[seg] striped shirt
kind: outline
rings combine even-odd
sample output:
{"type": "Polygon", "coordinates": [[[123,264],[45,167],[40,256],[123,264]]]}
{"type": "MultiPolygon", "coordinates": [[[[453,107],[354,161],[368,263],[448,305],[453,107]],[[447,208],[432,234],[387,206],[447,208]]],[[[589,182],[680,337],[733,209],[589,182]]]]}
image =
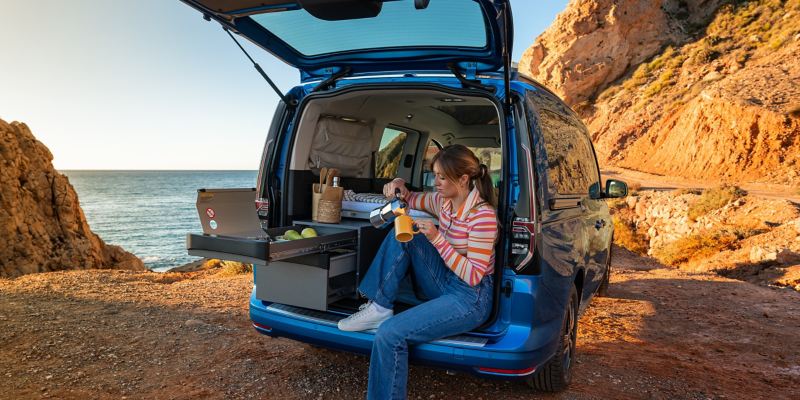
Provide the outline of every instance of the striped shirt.
{"type": "Polygon", "coordinates": [[[438,251],[445,263],[454,273],[471,286],[477,285],[484,275],[493,273],[495,258],[494,246],[498,233],[498,228],[495,210],[487,203],[483,202],[477,189],[473,189],[468,195],[464,202],[455,213],[452,209],[452,201],[443,197],[437,192],[410,192],[406,199],[410,208],[427,212],[438,217],[439,221],[439,231],[437,235],[431,242],[438,251]]]}

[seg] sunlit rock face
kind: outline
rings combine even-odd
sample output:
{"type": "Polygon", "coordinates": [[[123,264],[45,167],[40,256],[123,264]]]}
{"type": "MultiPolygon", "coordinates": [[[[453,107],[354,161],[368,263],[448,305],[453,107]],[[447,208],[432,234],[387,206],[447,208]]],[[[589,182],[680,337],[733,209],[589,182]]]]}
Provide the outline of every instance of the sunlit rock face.
{"type": "Polygon", "coordinates": [[[136,270],[145,270],[142,261],[118,246],[108,245],[90,230],[75,191],[67,177],[57,172],[52,165],[53,156],[44,144],[38,141],[24,123],[14,122],[10,124],[0,119],[0,277],[14,277],[31,273],[73,269],[103,269],[116,268],[136,270]]]}

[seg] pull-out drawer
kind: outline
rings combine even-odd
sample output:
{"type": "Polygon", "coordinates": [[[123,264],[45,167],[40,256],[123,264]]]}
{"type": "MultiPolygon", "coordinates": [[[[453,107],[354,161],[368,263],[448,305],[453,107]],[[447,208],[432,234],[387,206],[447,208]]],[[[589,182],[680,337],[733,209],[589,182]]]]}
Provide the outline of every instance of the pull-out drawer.
{"type": "Polygon", "coordinates": [[[309,255],[270,262],[269,265],[255,265],[256,297],[261,300],[324,311],[326,311],[328,304],[352,295],[356,289],[356,251],[340,250],[309,255]]]}
{"type": "Polygon", "coordinates": [[[295,240],[281,241],[268,239],[281,236],[290,229],[300,232],[308,226],[300,225],[272,228],[267,230],[268,237],[261,231],[226,236],[191,233],[187,234],[186,244],[189,255],[250,263],[256,265],[265,265],[271,262],[304,255],[323,252],[333,249],[356,245],[358,235],[356,231],[330,226],[313,226],[319,236],[295,240]]]}

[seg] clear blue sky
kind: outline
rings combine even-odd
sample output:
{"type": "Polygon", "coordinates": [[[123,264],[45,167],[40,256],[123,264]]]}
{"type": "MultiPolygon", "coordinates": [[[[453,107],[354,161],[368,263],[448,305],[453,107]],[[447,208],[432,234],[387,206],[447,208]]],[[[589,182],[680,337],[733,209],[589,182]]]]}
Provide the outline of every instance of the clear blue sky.
{"type": "MultiPolygon", "coordinates": [[[[218,24],[204,21],[198,13],[176,0],[3,0],[0,24],[0,117],[8,122],[16,120],[28,123],[37,138],[50,148],[56,169],[256,169],[277,98],[218,24]]],[[[514,60],[518,60],[522,53],[566,5],[568,0],[537,1],[529,0],[512,0],[515,27],[514,60]]],[[[250,44],[245,46],[284,92],[300,81],[298,72],[250,44]]]]}

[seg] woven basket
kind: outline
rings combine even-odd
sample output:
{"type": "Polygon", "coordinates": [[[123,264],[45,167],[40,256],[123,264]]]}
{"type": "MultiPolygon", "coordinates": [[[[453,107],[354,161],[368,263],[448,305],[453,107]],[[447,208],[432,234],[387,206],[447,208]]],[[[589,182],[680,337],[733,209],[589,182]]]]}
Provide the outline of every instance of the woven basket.
{"type": "Polygon", "coordinates": [[[318,221],[318,210],[319,202],[322,196],[322,193],[312,192],[312,220],[314,221],[318,221]]]}
{"type": "Polygon", "coordinates": [[[320,199],[318,204],[317,221],[325,223],[339,223],[341,219],[342,202],[339,200],[334,201],[328,200],[320,199]]]}

